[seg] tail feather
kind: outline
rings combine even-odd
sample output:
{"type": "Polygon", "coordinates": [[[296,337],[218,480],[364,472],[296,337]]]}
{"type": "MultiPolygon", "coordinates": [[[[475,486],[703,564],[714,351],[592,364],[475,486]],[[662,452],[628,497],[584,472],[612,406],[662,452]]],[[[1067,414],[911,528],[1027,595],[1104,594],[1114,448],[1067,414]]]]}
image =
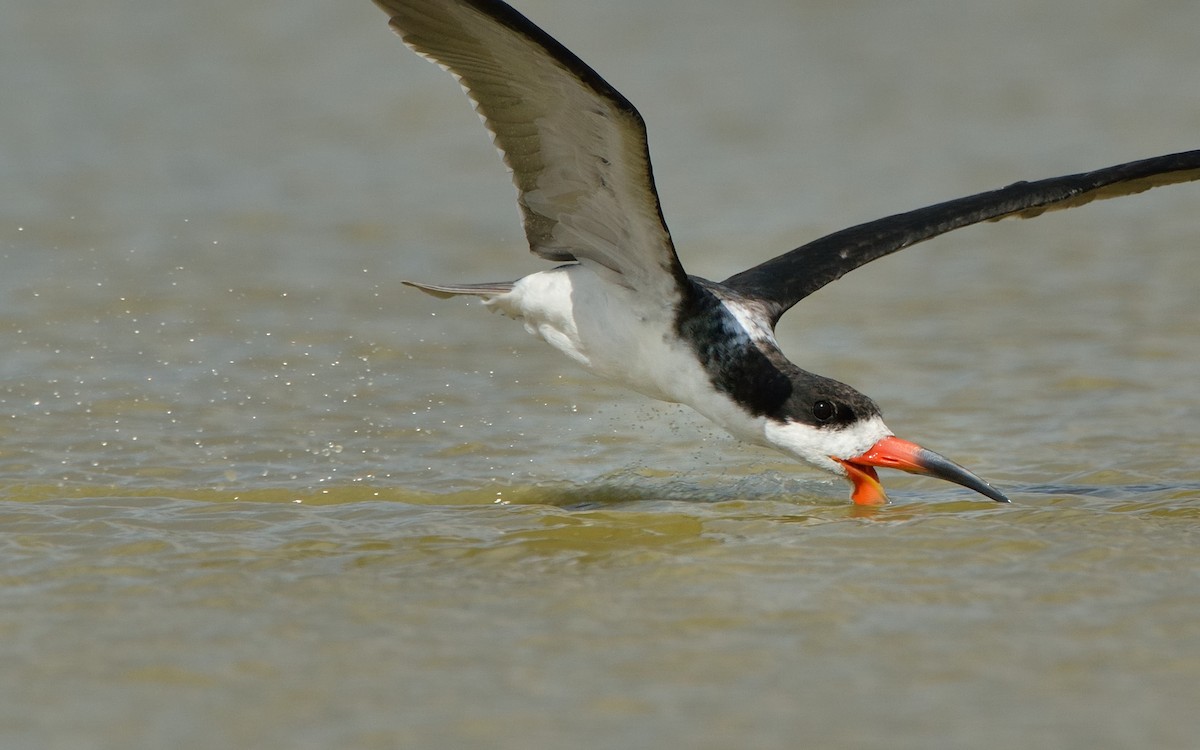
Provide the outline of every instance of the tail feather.
{"type": "Polygon", "coordinates": [[[427,284],[403,280],[403,284],[413,287],[433,296],[444,299],[459,295],[469,295],[487,298],[507,293],[513,289],[514,282],[492,282],[468,284],[427,284]]]}

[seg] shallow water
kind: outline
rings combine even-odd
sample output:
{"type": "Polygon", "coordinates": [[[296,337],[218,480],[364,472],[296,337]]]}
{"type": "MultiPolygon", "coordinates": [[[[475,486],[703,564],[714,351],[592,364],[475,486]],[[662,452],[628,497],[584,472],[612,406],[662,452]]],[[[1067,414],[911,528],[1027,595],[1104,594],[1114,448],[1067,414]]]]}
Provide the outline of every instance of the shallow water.
{"type": "MultiPolygon", "coordinates": [[[[440,302],[399,286],[402,279],[492,280],[540,267],[524,250],[505,173],[451,80],[403,50],[371,3],[223,2],[178,7],[121,0],[92,8],[39,3],[8,9],[0,42],[0,531],[1,734],[4,747],[1034,747],[1190,747],[1200,727],[1194,709],[1200,670],[1200,429],[1197,185],[1173,187],[1039,219],[967,229],[865,267],[806,301],[780,327],[785,349],[804,365],[852,383],[879,400],[892,428],[977,470],[1014,499],[1006,508],[938,482],[885,474],[894,504],[876,512],[848,506],[845,486],[762,450],[740,446],[683,409],[652,403],[589,378],[507,321],[466,302],[440,302]]],[[[647,117],[663,205],[688,270],[716,279],[832,229],[973,191],[1200,146],[1199,6],[1194,3],[1069,2],[1051,17],[1033,3],[566,3],[532,0],[521,6],[628,95],[647,117]]]]}

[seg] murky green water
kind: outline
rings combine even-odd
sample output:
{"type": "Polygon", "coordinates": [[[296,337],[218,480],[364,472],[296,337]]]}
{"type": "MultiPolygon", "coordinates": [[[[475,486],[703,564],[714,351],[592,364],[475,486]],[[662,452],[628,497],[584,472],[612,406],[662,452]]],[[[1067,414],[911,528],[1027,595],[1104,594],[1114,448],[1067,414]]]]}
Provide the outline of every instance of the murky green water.
{"type": "MultiPolygon", "coordinates": [[[[1035,220],[968,229],[859,270],[791,312],[781,331],[786,350],[805,366],[851,382],[880,401],[893,428],[974,468],[1013,497],[1005,508],[939,482],[885,475],[895,503],[874,513],[849,507],[844,486],[763,451],[738,445],[687,412],[613,389],[575,370],[512,323],[464,302],[439,302],[400,287],[400,281],[509,279],[539,266],[524,251],[505,174],[452,81],[402,50],[371,3],[221,2],[185,7],[123,0],[93,7],[29,2],[6,10],[0,37],[0,698],[4,747],[889,747],[1191,747],[1200,728],[1194,708],[1200,676],[1200,425],[1199,187],[1183,186],[1035,220]]],[[[1070,2],[1053,15],[1030,3],[557,3],[531,0],[522,6],[623,90],[647,116],[664,208],[689,271],[718,278],[831,229],[964,193],[1200,145],[1200,7],[1194,3],[1070,2]]]]}

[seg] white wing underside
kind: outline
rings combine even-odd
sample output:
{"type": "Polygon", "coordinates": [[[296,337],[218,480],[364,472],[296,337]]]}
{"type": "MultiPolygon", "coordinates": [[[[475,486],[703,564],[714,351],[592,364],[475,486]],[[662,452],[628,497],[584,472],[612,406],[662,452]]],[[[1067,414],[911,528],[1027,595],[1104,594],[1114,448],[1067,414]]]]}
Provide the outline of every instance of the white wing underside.
{"type": "Polygon", "coordinates": [[[534,253],[548,260],[581,262],[624,286],[656,295],[665,302],[675,299],[684,276],[662,217],[654,187],[642,119],[631,104],[567,50],[507,6],[467,0],[375,0],[391,17],[391,26],[411,49],[452,73],[466,91],[512,173],[529,245],[534,253]]]}

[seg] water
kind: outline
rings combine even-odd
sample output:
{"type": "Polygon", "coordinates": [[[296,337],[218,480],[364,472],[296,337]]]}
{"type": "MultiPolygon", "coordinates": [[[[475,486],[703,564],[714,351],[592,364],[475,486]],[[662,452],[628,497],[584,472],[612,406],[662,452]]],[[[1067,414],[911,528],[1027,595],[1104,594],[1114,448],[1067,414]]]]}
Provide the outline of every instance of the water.
{"type": "MultiPolygon", "coordinates": [[[[0,522],[3,550],[0,729],[5,747],[1011,747],[1190,747],[1200,727],[1193,710],[1200,671],[1200,465],[1197,185],[1180,186],[1043,218],[967,229],[864,268],[807,300],[781,326],[784,349],[807,367],[849,381],[880,401],[892,428],[975,469],[1013,497],[1007,508],[938,482],[885,474],[894,505],[865,513],[846,503],[847,487],[764,451],[737,445],[683,409],[655,404],[590,379],[511,323],[464,302],[439,302],[401,287],[400,280],[503,280],[542,266],[524,251],[505,174],[454,83],[403,50],[371,3],[263,2],[178,6],[119,0],[100,7],[13,3],[0,30],[0,522]]],[[[1199,6],[1194,3],[1068,2],[1050,16],[1037,3],[574,3],[530,0],[521,6],[630,96],[647,117],[663,205],[688,270],[716,279],[830,230],[963,193],[1200,146],[1199,6]]]]}

